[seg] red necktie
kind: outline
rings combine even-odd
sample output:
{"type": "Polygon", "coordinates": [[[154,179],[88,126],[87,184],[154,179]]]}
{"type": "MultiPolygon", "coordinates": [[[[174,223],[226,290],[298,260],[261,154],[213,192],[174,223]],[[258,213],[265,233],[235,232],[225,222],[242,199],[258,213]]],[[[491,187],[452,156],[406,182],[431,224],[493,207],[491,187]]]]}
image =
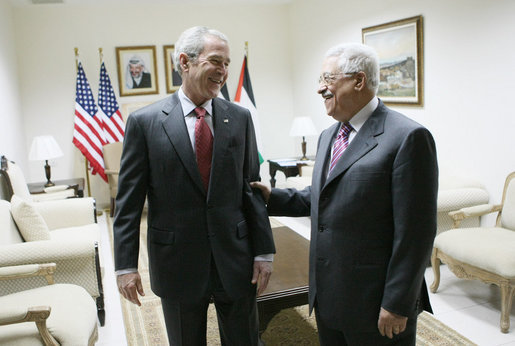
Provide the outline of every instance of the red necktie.
{"type": "Polygon", "coordinates": [[[211,163],[212,159],[213,137],[210,129],[204,118],[206,113],[205,109],[201,107],[197,107],[194,111],[195,111],[197,118],[195,125],[195,144],[196,158],[201,177],[203,182],[207,192],[210,178],[211,163]]]}
{"type": "Polygon", "coordinates": [[[337,137],[333,145],[333,153],[328,172],[328,176],[333,169],[347,147],[349,143],[348,141],[350,132],[353,130],[352,126],[348,123],[342,123],[342,124],[337,137]]]}

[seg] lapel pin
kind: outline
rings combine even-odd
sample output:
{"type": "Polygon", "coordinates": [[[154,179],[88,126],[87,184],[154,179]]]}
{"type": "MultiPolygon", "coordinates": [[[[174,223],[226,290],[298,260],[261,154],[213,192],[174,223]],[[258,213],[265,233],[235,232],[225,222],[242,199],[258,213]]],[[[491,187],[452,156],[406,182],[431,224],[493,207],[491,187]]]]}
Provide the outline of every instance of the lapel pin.
{"type": "Polygon", "coordinates": [[[226,118],[222,121],[224,121],[224,123],[228,123],[230,121],[226,118]]]}

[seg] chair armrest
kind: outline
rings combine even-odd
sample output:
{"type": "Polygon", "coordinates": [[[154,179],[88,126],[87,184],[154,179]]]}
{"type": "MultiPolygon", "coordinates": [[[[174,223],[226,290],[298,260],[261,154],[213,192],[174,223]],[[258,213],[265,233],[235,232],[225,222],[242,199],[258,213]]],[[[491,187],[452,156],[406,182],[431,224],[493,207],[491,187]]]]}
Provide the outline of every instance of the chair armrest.
{"type": "Polygon", "coordinates": [[[36,210],[41,214],[49,229],[52,230],[62,228],[88,225],[96,222],[96,212],[95,199],[90,197],[84,198],[76,198],[60,200],[38,202],[33,204],[36,210]]]}
{"type": "Polygon", "coordinates": [[[104,170],[105,174],[110,175],[119,175],[119,171],[115,170],[111,170],[108,169],[104,170]]]}
{"type": "MultiPolygon", "coordinates": [[[[99,283],[101,282],[100,271],[100,264],[97,259],[97,245],[88,240],[73,239],[75,240],[51,240],[27,242],[0,246],[0,267],[22,265],[38,263],[55,263],[57,269],[54,275],[55,283],[68,283],[77,285],[83,287],[94,298],[99,297],[100,293],[99,283]]],[[[27,277],[0,282],[0,296],[42,286],[44,282],[39,277],[27,277]]]]}
{"type": "Polygon", "coordinates": [[[28,322],[35,322],[38,330],[43,341],[44,345],[58,346],[59,344],[55,338],[50,333],[46,325],[46,321],[50,315],[51,311],[51,306],[46,306],[24,307],[20,306],[10,310],[4,310],[0,311],[0,326],[28,322]]]}
{"type": "Polygon", "coordinates": [[[463,208],[459,210],[450,212],[447,214],[454,220],[453,227],[455,228],[459,228],[463,220],[469,217],[479,217],[493,212],[497,212],[502,209],[502,205],[484,204],[480,205],[463,208]]]}
{"type": "Polygon", "coordinates": [[[14,266],[0,267],[0,280],[8,280],[22,278],[38,276],[44,276],[47,280],[48,284],[53,284],[54,282],[53,274],[55,273],[56,265],[55,263],[47,263],[45,264],[31,264],[14,266]]]}

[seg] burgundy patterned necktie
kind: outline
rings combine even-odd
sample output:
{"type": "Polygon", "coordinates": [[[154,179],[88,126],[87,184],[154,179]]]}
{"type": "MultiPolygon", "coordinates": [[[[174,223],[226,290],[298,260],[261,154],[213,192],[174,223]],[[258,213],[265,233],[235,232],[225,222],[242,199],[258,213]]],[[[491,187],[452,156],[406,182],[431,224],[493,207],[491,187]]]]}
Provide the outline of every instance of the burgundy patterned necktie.
{"type": "Polygon", "coordinates": [[[206,111],[203,107],[198,107],[194,110],[198,118],[197,119],[195,125],[195,144],[196,158],[201,177],[206,191],[208,191],[209,182],[212,157],[213,141],[213,137],[210,129],[204,118],[205,118],[206,111]]]}
{"type": "Polygon", "coordinates": [[[348,138],[349,140],[349,135],[353,129],[349,123],[345,122],[346,123],[342,123],[341,127],[338,133],[338,135],[333,145],[333,153],[328,172],[328,176],[342,155],[344,151],[347,147],[349,143],[348,138]]]}

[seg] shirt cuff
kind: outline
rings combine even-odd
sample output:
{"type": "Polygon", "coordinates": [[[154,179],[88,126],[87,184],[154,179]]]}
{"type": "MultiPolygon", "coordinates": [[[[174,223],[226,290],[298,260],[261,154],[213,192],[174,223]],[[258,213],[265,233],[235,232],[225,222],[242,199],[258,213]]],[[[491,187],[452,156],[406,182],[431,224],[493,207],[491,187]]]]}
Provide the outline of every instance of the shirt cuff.
{"type": "Polygon", "coordinates": [[[124,269],[115,271],[115,273],[117,276],[132,273],[136,273],[138,271],[137,268],[126,268],[128,269],[124,269]]]}
{"type": "Polygon", "coordinates": [[[254,258],[254,261],[260,261],[273,262],[274,256],[274,254],[261,254],[263,255],[259,255],[254,258]]]}

